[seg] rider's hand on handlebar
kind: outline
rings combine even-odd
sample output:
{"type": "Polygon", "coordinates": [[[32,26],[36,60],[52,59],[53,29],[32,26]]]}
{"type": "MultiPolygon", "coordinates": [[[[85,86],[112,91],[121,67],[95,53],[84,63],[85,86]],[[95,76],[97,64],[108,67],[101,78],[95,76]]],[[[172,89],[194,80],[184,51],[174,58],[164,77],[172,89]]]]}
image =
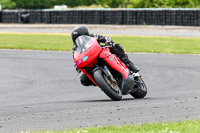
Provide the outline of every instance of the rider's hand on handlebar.
{"type": "Polygon", "coordinates": [[[105,37],[106,40],[105,45],[107,46],[111,46],[112,47],[114,43],[112,39],[113,38],[107,37],[105,37]]]}
{"type": "Polygon", "coordinates": [[[74,64],[75,70],[79,73],[81,73],[81,70],[77,68],[76,64],[74,64]]]}
{"type": "Polygon", "coordinates": [[[114,43],[112,42],[105,42],[105,46],[107,46],[112,47],[114,43]]]}

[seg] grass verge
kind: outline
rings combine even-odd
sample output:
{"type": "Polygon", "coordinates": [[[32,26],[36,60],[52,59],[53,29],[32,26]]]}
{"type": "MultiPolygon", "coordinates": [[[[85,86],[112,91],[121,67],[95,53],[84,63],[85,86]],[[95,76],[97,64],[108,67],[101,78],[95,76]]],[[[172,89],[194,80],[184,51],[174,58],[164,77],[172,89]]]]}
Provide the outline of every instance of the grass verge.
{"type": "Polygon", "coordinates": [[[111,126],[105,127],[101,126],[94,128],[84,128],[80,129],[80,128],[72,130],[64,131],[41,131],[33,132],[29,131],[25,133],[199,133],[200,131],[200,121],[184,121],[182,122],[164,123],[145,124],[139,125],[133,125],[115,126],[111,126]]]}
{"type": "MultiPolygon", "coordinates": [[[[124,48],[126,52],[135,52],[156,53],[165,53],[184,54],[200,54],[200,38],[189,38],[167,37],[149,37],[127,36],[110,36],[113,38],[114,42],[123,45],[124,48]]],[[[71,51],[73,43],[72,43],[70,35],[61,35],[39,34],[17,34],[0,33],[0,49],[23,49],[40,50],[71,51]]]]}

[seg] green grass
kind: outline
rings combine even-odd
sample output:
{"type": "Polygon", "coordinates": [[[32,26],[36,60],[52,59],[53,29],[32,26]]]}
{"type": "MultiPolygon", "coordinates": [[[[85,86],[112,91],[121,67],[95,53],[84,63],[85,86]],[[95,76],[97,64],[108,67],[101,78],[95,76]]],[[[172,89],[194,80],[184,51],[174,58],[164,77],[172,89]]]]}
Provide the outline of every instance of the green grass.
{"type": "Polygon", "coordinates": [[[33,132],[29,131],[25,133],[199,133],[200,131],[200,121],[182,121],[184,122],[162,123],[146,124],[138,125],[140,124],[133,125],[115,126],[111,126],[105,127],[101,126],[94,128],[85,128],[79,129],[81,128],[65,131],[41,131],[33,132]]]}
{"type": "Polygon", "coordinates": [[[115,41],[120,43],[123,44],[124,47],[126,51],[131,52],[139,52],[156,53],[165,53],[184,54],[200,54],[200,38],[187,38],[169,37],[130,37],[126,36],[121,38],[113,37],[115,41]]]}
{"type": "MultiPolygon", "coordinates": [[[[117,43],[118,43],[122,45],[127,52],[135,52],[156,53],[165,53],[184,54],[200,54],[200,38],[189,38],[167,37],[150,37],[128,36],[111,36],[116,44],[117,43]]],[[[39,34],[14,34],[0,33],[0,49],[23,49],[40,50],[71,51],[73,43],[72,43],[70,35],[61,35],[39,34]]]]}
{"type": "Polygon", "coordinates": [[[40,50],[71,50],[70,47],[72,47],[72,43],[70,38],[69,36],[59,35],[38,34],[6,34],[2,33],[4,34],[0,34],[0,48],[3,49],[23,49],[40,50]]]}

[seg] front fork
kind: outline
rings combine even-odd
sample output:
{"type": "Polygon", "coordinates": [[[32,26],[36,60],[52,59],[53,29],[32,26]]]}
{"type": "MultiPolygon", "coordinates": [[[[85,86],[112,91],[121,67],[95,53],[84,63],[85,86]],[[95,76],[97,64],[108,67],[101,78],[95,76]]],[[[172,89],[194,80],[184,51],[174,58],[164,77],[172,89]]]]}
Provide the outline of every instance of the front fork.
{"type": "Polygon", "coordinates": [[[93,77],[93,76],[90,75],[93,74],[96,70],[101,69],[105,74],[108,78],[112,85],[113,84],[117,84],[116,80],[114,78],[110,72],[107,66],[106,65],[100,66],[97,65],[92,71],[92,74],[91,72],[87,72],[85,69],[81,69],[81,70],[94,84],[98,86],[98,85],[93,77]]]}
{"type": "Polygon", "coordinates": [[[110,72],[107,66],[105,65],[101,66],[98,66],[94,69],[92,73],[94,73],[97,69],[101,69],[104,73],[109,79],[112,83],[117,83],[113,76],[110,72]]]}

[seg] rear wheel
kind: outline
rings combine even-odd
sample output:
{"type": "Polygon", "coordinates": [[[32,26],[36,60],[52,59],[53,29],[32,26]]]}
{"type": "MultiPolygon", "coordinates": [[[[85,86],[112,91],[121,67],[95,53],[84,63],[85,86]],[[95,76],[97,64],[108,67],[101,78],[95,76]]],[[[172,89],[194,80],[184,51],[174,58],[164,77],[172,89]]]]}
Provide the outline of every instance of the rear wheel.
{"type": "Polygon", "coordinates": [[[147,88],[142,78],[141,77],[137,77],[135,81],[136,83],[136,85],[134,87],[135,91],[133,93],[129,93],[135,98],[144,98],[146,96],[147,92],[147,88]]]}
{"type": "Polygon", "coordinates": [[[120,89],[118,85],[116,84],[118,83],[115,83],[111,82],[111,81],[107,75],[100,69],[98,71],[97,69],[94,73],[94,78],[97,83],[104,93],[113,100],[116,101],[117,101],[121,100],[122,96],[121,90],[120,89]]]}

